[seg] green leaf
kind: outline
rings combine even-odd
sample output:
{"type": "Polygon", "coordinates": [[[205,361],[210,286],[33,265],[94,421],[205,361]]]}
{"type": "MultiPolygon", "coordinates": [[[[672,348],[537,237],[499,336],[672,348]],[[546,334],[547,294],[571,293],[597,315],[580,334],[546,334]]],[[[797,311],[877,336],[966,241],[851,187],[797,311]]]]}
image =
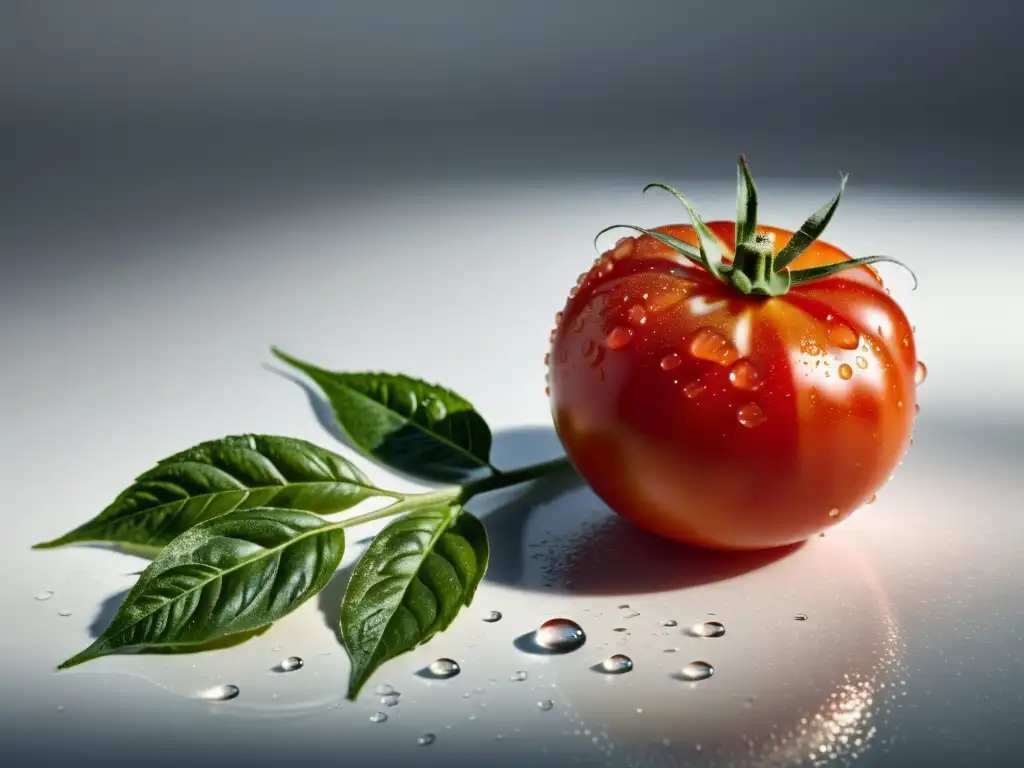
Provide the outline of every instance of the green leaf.
{"type": "Polygon", "coordinates": [[[735,236],[735,245],[737,253],[743,248],[752,248],[756,233],[758,200],[756,188],[744,157],[741,155],[737,169],[737,206],[735,236]]]}
{"type": "Polygon", "coordinates": [[[498,472],[489,462],[492,438],[488,425],[468,401],[451,391],[408,376],[384,373],[351,373],[327,371],[295,358],[275,348],[273,352],[278,358],[303,372],[319,386],[330,403],[340,427],[353,446],[369,457],[397,470],[422,479],[441,482],[461,482],[483,467],[498,472]]]}
{"type": "Polygon", "coordinates": [[[685,197],[676,189],[668,185],[657,183],[651,183],[644,187],[643,192],[653,188],[661,189],[667,191],[677,198],[686,208],[699,241],[701,262],[707,271],[719,280],[723,279],[719,269],[721,261],[721,253],[718,240],[685,197]]]}
{"type": "Polygon", "coordinates": [[[789,272],[791,284],[796,285],[819,280],[853,268],[881,262],[895,264],[903,268],[910,274],[914,281],[913,289],[918,288],[918,281],[915,273],[906,264],[892,257],[877,255],[837,262],[830,264],[789,272]]]}
{"type": "Polygon", "coordinates": [[[205,442],[163,460],[142,475],[95,518],[56,539],[36,545],[37,550],[81,542],[109,542],[150,557],[166,544],[197,524],[235,510],[259,507],[295,509],[329,515],[349,508],[369,497],[395,495],[374,487],[359,468],[337,455],[302,440],[262,435],[243,435],[205,442]]]}
{"type": "Polygon", "coordinates": [[[788,243],[779,252],[775,257],[773,269],[777,272],[781,271],[790,264],[810,246],[824,231],[833,216],[841,198],[848,176],[847,174],[840,174],[841,180],[839,189],[835,196],[821,208],[811,215],[792,236],[788,243]]]}
{"type": "Polygon", "coordinates": [[[604,228],[595,236],[595,240],[608,231],[619,228],[626,228],[649,236],[661,242],[696,264],[703,267],[705,263],[698,248],[675,237],[655,230],[650,230],[627,224],[617,224],[604,228]]]}
{"type": "Polygon", "coordinates": [[[306,511],[262,508],[235,511],[197,525],[167,545],[141,575],[105,631],[91,646],[59,665],[61,670],[114,653],[158,651],[208,644],[226,636],[250,632],[284,617],[322,589],[333,575],[344,553],[344,534],[342,528],[306,511]]]}
{"type": "Polygon", "coordinates": [[[469,605],[486,570],[489,554],[486,530],[478,519],[462,511],[458,505],[438,505],[417,510],[389,525],[373,540],[353,571],[341,608],[341,632],[352,663],[348,695],[353,700],[374,671],[385,662],[427,641],[436,633],[446,629],[462,607],[469,605]]]}

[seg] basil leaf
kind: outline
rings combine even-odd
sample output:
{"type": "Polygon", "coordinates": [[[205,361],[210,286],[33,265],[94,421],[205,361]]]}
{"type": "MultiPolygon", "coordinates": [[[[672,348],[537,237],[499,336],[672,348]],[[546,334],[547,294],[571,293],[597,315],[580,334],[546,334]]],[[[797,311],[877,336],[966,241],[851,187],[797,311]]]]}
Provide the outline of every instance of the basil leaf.
{"type": "Polygon", "coordinates": [[[487,567],[489,552],[486,530],[478,519],[462,511],[458,505],[438,505],[417,510],[389,525],[374,539],[354,569],[341,606],[341,632],[352,663],[348,697],[353,700],[375,670],[385,662],[423,643],[449,626],[462,606],[469,605],[487,567]]]}
{"type": "Polygon", "coordinates": [[[235,511],[197,525],[168,544],[142,574],[124,600],[111,624],[93,644],[58,667],[64,669],[113,653],[155,651],[207,644],[225,636],[252,631],[282,618],[322,589],[333,575],[344,553],[344,534],[342,528],[306,511],[263,508],[235,511]]]}
{"type": "Polygon", "coordinates": [[[468,401],[452,391],[404,375],[381,373],[348,373],[327,371],[295,358],[275,348],[273,352],[278,358],[303,372],[319,386],[331,404],[340,428],[352,444],[366,455],[394,469],[422,479],[443,482],[460,482],[481,468],[495,469],[489,463],[492,438],[488,425],[468,401]]]}
{"type": "Polygon", "coordinates": [[[142,475],[95,518],[54,540],[35,545],[38,550],[81,542],[111,542],[139,554],[151,556],[176,537],[197,524],[239,509],[266,507],[303,510],[323,514],[342,511],[373,495],[393,495],[374,487],[362,471],[342,457],[302,440],[262,435],[242,435],[206,442],[163,460],[142,475]]]}

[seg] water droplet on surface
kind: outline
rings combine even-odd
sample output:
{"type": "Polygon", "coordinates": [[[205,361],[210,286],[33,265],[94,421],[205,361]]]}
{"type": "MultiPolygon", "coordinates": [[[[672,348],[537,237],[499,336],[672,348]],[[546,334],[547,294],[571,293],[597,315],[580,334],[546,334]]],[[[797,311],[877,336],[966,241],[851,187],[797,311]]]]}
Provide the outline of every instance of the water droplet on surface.
{"type": "Polygon", "coordinates": [[[304,666],[304,661],[301,657],[293,656],[282,660],[278,666],[278,670],[282,672],[289,672],[297,670],[304,666]]]}
{"type": "Polygon", "coordinates": [[[857,356],[855,360],[857,367],[861,369],[867,369],[868,365],[868,361],[862,356],[857,356]]]}
{"type": "Polygon", "coordinates": [[[902,400],[898,400],[896,404],[897,409],[902,409],[904,405],[904,404],[902,400]]]}
{"type": "Polygon", "coordinates": [[[645,325],[647,318],[645,309],[641,304],[636,304],[629,309],[627,315],[629,322],[634,325],[645,325]]]}
{"type": "Polygon", "coordinates": [[[868,499],[867,498],[866,504],[872,504],[876,501],[877,497],[877,495],[873,493],[868,499]]]}
{"type": "Polygon", "coordinates": [[[379,712],[374,713],[369,716],[369,720],[374,723],[381,723],[387,721],[388,717],[386,713],[378,711],[379,712]]]}
{"type": "Polygon", "coordinates": [[[60,610],[56,612],[59,617],[69,617],[73,615],[73,612],[69,610],[60,610]]]}
{"type": "Polygon", "coordinates": [[[392,685],[386,684],[381,684],[376,686],[373,692],[379,696],[384,696],[392,694],[396,692],[392,685]]]}
{"type": "Polygon", "coordinates": [[[839,516],[840,512],[841,511],[837,508],[833,508],[829,510],[828,515],[831,518],[835,518],[839,516]]]}
{"type": "Polygon", "coordinates": [[[381,702],[384,706],[391,707],[398,705],[400,701],[400,694],[396,692],[382,697],[381,702]]]}
{"type": "Polygon", "coordinates": [[[703,384],[699,381],[693,381],[684,386],[683,391],[684,395],[689,399],[694,399],[700,396],[704,392],[705,388],[703,384]]]}
{"type": "Polygon", "coordinates": [[[839,366],[838,373],[840,378],[844,380],[848,380],[852,378],[853,374],[853,369],[848,363],[844,363],[839,366]]]}
{"type": "Polygon", "coordinates": [[[859,339],[858,335],[854,330],[847,326],[841,324],[830,327],[828,331],[828,337],[830,342],[843,349],[850,350],[856,349],[859,343],[859,339]]]}
{"type": "Polygon", "coordinates": [[[622,674],[631,671],[634,665],[630,657],[623,654],[615,654],[602,661],[600,667],[603,672],[609,674],[622,674]]]}
{"type": "Polygon", "coordinates": [[[739,423],[745,427],[752,428],[756,427],[762,424],[766,421],[766,416],[760,407],[755,403],[749,403],[740,407],[736,413],[739,423]]]}
{"type": "Polygon", "coordinates": [[[669,627],[673,627],[677,626],[677,621],[672,619],[667,619],[669,620],[664,620],[660,622],[661,626],[669,627]]]}
{"type": "Polygon", "coordinates": [[[611,331],[606,338],[605,342],[608,348],[614,351],[624,348],[629,342],[632,336],[632,331],[628,328],[622,326],[618,326],[611,331]]]}
{"type": "Polygon", "coordinates": [[[525,681],[528,677],[528,673],[523,670],[518,670],[511,675],[509,679],[514,682],[521,682],[525,681]]]}
{"type": "Polygon", "coordinates": [[[490,623],[494,623],[500,621],[502,618],[502,613],[496,610],[492,610],[487,613],[483,616],[483,621],[490,623]]]}
{"type": "Polygon", "coordinates": [[[699,622],[691,628],[691,634],[699,637],[708,638],[717,638],[722,636],[726,633],[726,629],[723,624],[717,621],[699,622]]]}
{"type": "Polygon", "coordinates": [[[458,675],[461,671],[460,665],[455,661],[449,658],[440,658],[428,664],[427,671],[434,677],[440,679],[447,679],[458,675]]]}
{"type": "Polygon", "coordinates": [[[684,680],[694,682],[705,680],[711,677],[714,673],[714,669],[711,664],[704,661],[695,661],[684,666],[680,673],[680,677],[684,680]]]}
{"type": "Polygon", "coordinates": [[[792,618],[797,621],[806,621],[808,618],[807,614],[799,613],[792,618]]]}
{"type": "Polygon", "coordinates": [[[199,697],[204,700],[217,702],[222,701],[227,701],[235,698],[239,695],[240,691],[237,686],[230,684],[225,684],[212,687],[200,693],[199,697]]]}
{"type": "Polygon", "coordinates": [[[728,366],[735,362],[739,356],[738,351],[731,341],[719,332],[709,328],[700,328],[692,337],[689,348],[690,354],[696,358],[716,363],[723,366],[728,366]]]}
{"type": "Polygon", "coordinates": [[[417,744],[421,746],[428,746],[433,744],[436,740],[436,735],[432,733],[423,733],[417,740],[417,744]]]}
{"type": "Polygon", "coordinates": [[[586,636],[579,624],[564,618],[555,618],[544,622],[535,633],[535,640],[538,645],[550,651],[565,653],[574,651],[583,646],[586,640],[586,636]]]}
{"type": "Polygon", "coordinates": [[[50,590],[45,590],[35,595],[34,599],[37,601],[45,601],[50,599],[54,596],[54,591],[50,590]]]}
{"type": "Polygon", "coordinates": [[[736,362],[731,368],[729,372],[729,381],[737,388],[754,391],[760,388],[762,384],[762,376],[755,364],[748,360],[742,359],[736,362]]]}
{"type": "Polygon", "coordinates": [[[537,702],[537,708],[542,711],[548,711],[552,710],[554,706],[554,702],[549,699],[545,700],[537,702]]]}
{"type": "Polygon", "coordinates": [[[918,385],[922,384],[925,380],[928,372],[925,364],[921,361],[917,361],[915,371],[915,384],[918,385]]]}
{"type": "Polygon", "coordinates": [[[681,363],[681,359],[678,354],[673,352],[663,357],[660,361],[659,365],[662,370],[667,371],[677,368],[681,363]]]}

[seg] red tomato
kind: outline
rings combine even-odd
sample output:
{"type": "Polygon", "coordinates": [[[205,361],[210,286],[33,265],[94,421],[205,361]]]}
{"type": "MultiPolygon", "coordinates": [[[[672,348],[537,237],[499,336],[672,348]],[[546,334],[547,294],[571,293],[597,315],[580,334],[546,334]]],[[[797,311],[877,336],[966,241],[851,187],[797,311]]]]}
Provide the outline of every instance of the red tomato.
{"type": "MultiPolygon", "coordinates": [[[[624,239],[599,259],[573,292],[553,331],[549,367],[549,388],[555,427],[571,462],[599,496],[617,513],[657,535],[708,548],[734,550],[771,548],[802,541],[841,520],[868,501],[894,471],[908,447],[915,418],[915,344],[911,326],[872,268],[859,265],[811,282],[796,284],[779,296],[746,295],[648,234],[624,239]]],[[[816,240],[790,266],[790,272],[850,260],[840,249],[816,240]]],[[[728,259],[734,248],[734,222],[708,223],[728,259]]],[[[697,246],[699,237],[690,225],[670,225],[656,230],[697,246]]],[[[774,235],[774,254],[790,240],[791,231],[759,226],[756,233],[774,235]]]]}

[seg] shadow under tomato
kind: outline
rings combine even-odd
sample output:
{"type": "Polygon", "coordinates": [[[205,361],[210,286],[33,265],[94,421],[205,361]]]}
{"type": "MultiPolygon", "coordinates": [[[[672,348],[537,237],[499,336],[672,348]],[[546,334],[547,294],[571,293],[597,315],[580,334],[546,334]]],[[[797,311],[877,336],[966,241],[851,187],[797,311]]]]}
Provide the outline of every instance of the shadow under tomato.
{"type": "MultiPolygon", "coordinates": [[[[728,580],[764,567],[796,552],[801,544],[755,552],[717,552],[680,544],[649,534],[616,515],[574,474],[541,479],[524,489],[492,502],[487,496],[469,503],[485,523],[491,543],[491,558],[486,579],[491,582],[530,591],[599,595],[635,595],[673,590],[728,580]]],[[[557,456],[561,448],[553,429],[534,427],[500,431],[494,435],[495,463],[502,468],[526,465],[557,456]]]]}

